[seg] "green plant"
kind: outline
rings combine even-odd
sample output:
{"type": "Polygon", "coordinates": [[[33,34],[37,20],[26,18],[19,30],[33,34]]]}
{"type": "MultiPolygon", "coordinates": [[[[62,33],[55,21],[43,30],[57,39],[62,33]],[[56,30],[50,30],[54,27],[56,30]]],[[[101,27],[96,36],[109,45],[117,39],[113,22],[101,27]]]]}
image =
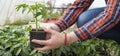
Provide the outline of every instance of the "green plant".
{"type": "Polygon", "coordinates": [[[41,18],[45,18],[46,16],[46,10],[45,6],[41,4],[36,2],[34,5],[30,5],[24,4],[17,5],[16,10],[19,11],[22,7],[22,12],[23,14],[26,10],[28,14],[29,13],[31,12],[33,15],[33,17],[35,21],[36,26],[36,30],[37,32],[39,28],[38,27],[38,17],[41,16],[41,18]]]}
{"type": "Polygon", "coordinates": [[[6,27],[0,27],[0,56],[33,56],[41,54],[42,55],[41,53],[36,51],[36,50],[30,48],[28,39],[27,36],[28,38],[28,33],[26,32],[25,27],[21,26],[8,26],[6,27]]]}
{"type": "Polygon", "coordinates": [[[26,31],[27,26],[15,26],[9,25],[11,26],[4,27],[0,27],[0,56],[101,56],[99,55],[103,54],[107,56],[120,56],[120,47],[115,41],[111,40],[95,39],[90,40],[82,42],[78,42],[65,46],[63,46],[59,48],[52,50],[49,51],[44,53],[42,51],[42,53],[31,48],[30,47],[28,37],[29,37],[29,33],[27,32],[26,31]]]}

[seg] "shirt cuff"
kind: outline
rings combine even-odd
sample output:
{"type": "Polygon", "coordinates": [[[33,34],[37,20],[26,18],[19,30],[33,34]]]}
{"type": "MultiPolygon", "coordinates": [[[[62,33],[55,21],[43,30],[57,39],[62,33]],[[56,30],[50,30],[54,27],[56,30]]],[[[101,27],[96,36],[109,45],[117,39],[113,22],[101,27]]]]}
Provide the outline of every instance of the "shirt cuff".
{"type": "Polygon", "coordinates": [[[63,20],[60,20],[55,23],[59,28],[61,33],[63,31],[67,28],[67,27],[65,23],[64,24],[63,20]]]}
{"type": "Polygon", "coordinates": [[[74,30],[75,35],[76,35],[79,42],[82,42],[83,41],[77,31],[74,30]]]}

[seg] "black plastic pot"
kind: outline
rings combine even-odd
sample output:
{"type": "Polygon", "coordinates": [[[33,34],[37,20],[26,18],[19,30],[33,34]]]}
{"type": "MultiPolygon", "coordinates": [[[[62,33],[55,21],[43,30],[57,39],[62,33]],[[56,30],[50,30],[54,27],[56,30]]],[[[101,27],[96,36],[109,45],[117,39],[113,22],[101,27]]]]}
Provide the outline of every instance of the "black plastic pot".
{"type": "Polygon", "coordinates": [[[45,46],[43,45],[42,45],[31,42],[32,39],[45,40],[46,40],[46,32],[43,30],[39,30],[37,31],[34,29],[30,31],[30,46],[34,48],[39,48],[45,46]]]}

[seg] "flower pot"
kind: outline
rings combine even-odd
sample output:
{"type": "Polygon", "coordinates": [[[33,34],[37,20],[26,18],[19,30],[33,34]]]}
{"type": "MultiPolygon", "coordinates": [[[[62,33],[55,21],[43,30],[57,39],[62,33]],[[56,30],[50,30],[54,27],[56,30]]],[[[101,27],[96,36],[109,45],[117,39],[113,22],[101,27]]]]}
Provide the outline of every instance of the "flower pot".
{"type": "Polygon", "coordinates": [[[32,39],[42,40],[46,40],[46,32],[43,30],[39,30],[37,31],[34,29],[30,31],[30,46],[35,48],[39,48],[45,46],[43,45],[42,45],[31,42],[32,39]]]}

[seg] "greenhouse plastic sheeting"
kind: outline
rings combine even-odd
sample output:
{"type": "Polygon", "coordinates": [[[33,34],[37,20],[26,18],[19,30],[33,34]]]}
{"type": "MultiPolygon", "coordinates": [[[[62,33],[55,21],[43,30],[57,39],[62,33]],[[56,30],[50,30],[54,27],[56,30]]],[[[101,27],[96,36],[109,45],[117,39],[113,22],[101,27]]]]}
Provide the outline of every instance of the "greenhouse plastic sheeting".
{"type": "MultiPolygon", "coordinates": [[[[15,7],[17,7],[15,6],[22,3],[26,3],[30,4],[36,2],[35,0],[0,0],[0,25],[3,25],[5,23],[6,19],[10,19],[12,23],[14,20],[26,18],[32,18],[30,16],[26,16],[26,15],[16,11],[15,7]]],[[[41,0],[38,1],[40,2],[41,0]]]]}

